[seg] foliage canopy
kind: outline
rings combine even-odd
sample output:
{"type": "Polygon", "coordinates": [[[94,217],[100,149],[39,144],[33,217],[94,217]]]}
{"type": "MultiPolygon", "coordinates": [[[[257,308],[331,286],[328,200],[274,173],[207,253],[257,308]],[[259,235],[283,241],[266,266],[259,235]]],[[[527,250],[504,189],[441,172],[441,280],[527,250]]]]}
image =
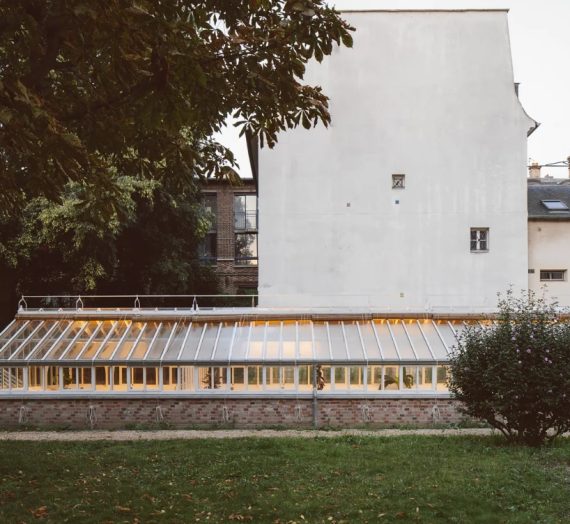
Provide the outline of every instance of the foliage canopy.
{"type": "Polygon", "coordinates": [[[487,325],[471,325],[463,333],[450,362],[451,372],[450,389],[464,405],[464,410],[468,415],[483,419],[499,430],[511,441],[537,446],[565,432],[570,430],[570,324],[561,320],[555,306],[529,292],[517,298],[510,290],[499,302],[499,313],[495,323],[487,325]]]}

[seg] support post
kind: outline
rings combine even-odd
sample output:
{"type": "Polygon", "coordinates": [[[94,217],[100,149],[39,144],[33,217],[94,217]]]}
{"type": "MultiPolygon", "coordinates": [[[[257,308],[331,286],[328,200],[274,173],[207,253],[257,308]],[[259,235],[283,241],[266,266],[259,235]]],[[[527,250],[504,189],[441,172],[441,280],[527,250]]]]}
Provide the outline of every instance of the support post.
{"type": "Polygon", "coordinates": [[[314,364],[312,369],[313,373],[313,403],[312,410],[313,426],[316,430],[318,427],[318,416],[317,393],[317,366],[314,364]]]}

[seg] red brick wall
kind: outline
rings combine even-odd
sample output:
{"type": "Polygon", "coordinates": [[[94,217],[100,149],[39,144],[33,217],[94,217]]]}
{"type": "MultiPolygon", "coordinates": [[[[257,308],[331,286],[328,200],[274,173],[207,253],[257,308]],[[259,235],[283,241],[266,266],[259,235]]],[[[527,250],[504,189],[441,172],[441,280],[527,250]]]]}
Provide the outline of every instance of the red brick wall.
{"type": "MultiPolygon", "coordinates": [[[[85,429],[91,427],[91,420],[95,428],[116,429],[135,426],[152,426],[160,422],[178,428],[219,426],[228,427],[313,427],[312,413],[313,405],[312,399],[197,399],[188,398],[146,399],[46,399],[25,400],[7,399],[0,400],[0,429],[12,429],[24,426],[85,429]]],[[[338,427],[407,425],[428,426],[434,424],[458,423],[465,418],[457,411],[458,403],[450,399],[318,399],[318,427],[338,427]]]]}
{"type": "Polygon", "coordinates": [[[244,186],[233,186],[227,183],[209,183],[204,185],[202,193],[216,194],[217,208],[216,212],[217,230],[217,254],[216,273],[218,277],[221,291],[228,294],[236,294],[239,287],[258,288],[258,266],[241,266],[234,263],[235,252],[234,207],[234,194],[256,194],[255,184],[250,180],[244,180],[244,186]]]}

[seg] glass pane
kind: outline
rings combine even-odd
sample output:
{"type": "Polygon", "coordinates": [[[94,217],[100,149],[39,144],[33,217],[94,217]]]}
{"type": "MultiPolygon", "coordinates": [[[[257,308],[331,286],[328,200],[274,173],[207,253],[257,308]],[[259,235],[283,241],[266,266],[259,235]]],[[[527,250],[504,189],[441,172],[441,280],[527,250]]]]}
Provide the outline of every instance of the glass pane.
{"type": "Polygon", "coordinates": [[[364,367],[360,366],[352,366],[349,368],[349,375],[350,389],[360,389],[358,390],[364,389],[365,382],[364,381],[364,367]]]}
{"type": "Polygon", "coordinates": [[[329,347],[329,343],[326,324],[321,322],[315,322],[313,325],[314,339],[316,359],[318,360],[329,361],[331,357],[329,347]]]}
{"type": "Polygon", "coordinates": [[[24,368],[0,368],[0,390],[19,390],[23,389],[24,385],[23,376],[24,368]]]}
{"type": "Polygon", "coordinates": [[[334,367],[334,385],[335,389],[348,389],[348,379],[347,368],[343,367],[334,367]]]}
{"type": "Polygon", "coordinates": [[[194,367],[190,366],[182,366],[179,368],[180,380],[180,390],[195,390],[194,377],[194,367]]]}
{"type": "Polygon", "coordinates": [[[40,325],[41,321],[35,320],[30,321],[16,321],[10,330],[8,330],[3,334],[7,338],[2,338],[1,342],[3,346],[0,356],[1,359],[9,359],[18,348],[36,328],[40,325]],[[10,341],[13,336],[14,338],[10,341]]]}
{"type": "Polygon", "coordinates": [[[249,334],[251,327],[251,323],[239,323],[236,330],[233,345],[231,352],[231,360],[233,361],[237,360],[242,362],[245,361],[246,353],[248,345],[248,340],[249,334]]]}
{"type": "Polygon", "coordinates": [[[45,390],[55,391],[60,389],[59,372],[59,367],[53,366],[47,366],[45,369],[45,390]]]}
{"type": "Polygon", "coordinates": [[[175,322],[163,322],[159,331],[146,357],[146,360],[155,361],[159,360],[165,348],[174,327],[175,322]]]}
{"type": "Polygon", "coordinates": [[[371,322],[364,322],[359,324],[360,331],[364,345],[366,349],[366,353],[369,361],[381,361],[382,359],[379,348],[374,333],[371,322]]]}
{"type": "Polygon", "coordinates": [[[442,391],[447,392],[448,388],[447,383],[449,370],[448,366],[437,366],[437,379],[436,388],[438,391],[442,391]]]}
{"type": "Polygon", "coordinates": [[[249,346],[248,356],[248,360],[253,361],[261,361],[263,357],[263,343],[266,326],[266,322],[256,322],[253,324],[249,346]]]}
{"type": "Polygon", "coordinates": [[[281,330],[282,322],[268,322],[267,326],[266,335],[266,349],[264,357],[264,360],[275,361],[280,359],[280,350],[281,330]]]}
{"type": "Polygon", "coordinates": [[[384,366],[384,390],[399,390],[399,381],[398,366],[384,366]]]}
{"type": "Polygon", "coordinates": [[[262,368],[261,366],[248,366],[247,370],[248,390],[252,390],[254,391],[261,390],[263,385],[262,368]]]}
{"type": "Polygon", "coordinates": [[[298,384],[299,390],[308,391],[313,390],[313,366],[307,365],[302,365],[298,367],[298,384]]]}
{"type": "Polygon", "coordinates": [[[416,366],[402,366],[402,379],[403,389],[416,389],[417,385],[417,381],[418,367],[416,366]]]}
{"type": "Polygon", "coordinates": [[[430,346],[434,354],[436,359],[443,359],[447,358],[447,352],[445,347],[443,343],[436,330],[436,328],[433,321],[423,321],[420,323],[420,327],[430,346]]]}
{"type": "Polygon", "coordinates": [[[117,347],[117,345],[121,338],[124,334],[126,330],[130,328],[131,322],[122,320],[117,322],[111,333],[110,337],[103,346],[99,348],[100,350],[97,356],[97,360],[108,360],[114,352],[117,347]]]}
{"type": "Polygon", "coordinates": [[[28,384],[28,389],[32,391],[37,391],[42,390],[43,386],[42,376],[44,367],[34,366],[29,367],[28,384]]]}
{"type": "Polygon", "coordinates": [[[163,390],[173,391],[177,389],[178,376],[178,368],[174,366],[166,366],[162,368],[163,379],[163,390]]]}
{"type": "Polygon", "coordinates": [[[362,346],[362,344],[356,323],[357,322],[344,322],[344,328],[349,357],[350,360],[366,360],[362,346]]]}
{"type": "Polygon", "coordinates": [[[368,390],[378,390],[382,389],[382,366],[369,366],[367,372],[367,380],[368,390]]]}
{"type": "Polygon", "coordinates": [[[146,373],[146,390],[155,390],[159,388],[159,382],[158,378],[160,373],[158,373],[159,369],[155,367],[148,367],[145,369],[146,373]]]}
{"type": "MultiPolygon", "coordinates": [[[[131,348],[132,352],[129,360],[142,360],[146,354],[153,340],[155,335],[159,329],[160,323],[156,322],[147,322],[144,330],[141,336],[136,344],[137,345],[131,344],[131,348]]],[[[125,352],[126,348],[121,347],[120,352],[123,353],[125,352]]]]}
{"type": "MultiPolygon", "coordinates": [[[[203,332],[205,330],[206,324],[201,324],[193,323],[190,327],[182,352],[180,359],[180,362],[189,362],[194,361],[196,354],[197,349],[203,332]]],[[[183,335],[186,337],[186,334],[183,335]]]]}
{"type": "Polygon", "coordinates": [[[282,368],[276,367],[266,367],[266,377],[265,383],[266,389],[280,389],[281,385],[280,372],[282,368]]]}
{"type": "Polygon", "coordinates": [[[102,345],[105,339],[109,334],[113,332],[116,327],[118,323],[117,321],[103,321],[100,328],[93,339],[85,346],[85,350],[79,353],[78,354],[78,360],[89,360],[93,359],[99,350],[102,349],[102,345]]]}
{"type": "Polygon", "coordinates": [[[69,321],[61,321],[56,323],[55,329],[52,330],[49,334],[42,342],[37,344],[36,349],[31,357],[35,360],[40,360],[46,356],[49,351],[56,343],[59,338],[72,323],[69,321]]]}
{"type": "Polygon", "coordinates": [[[347,360],[347,351],[344,337],[340,323],[328,323],[329,329],[330,339],[332,351],[333,360],[347,360]]]}
{"type": "Polygon", "coordinates": [[[386,321],[374,321],[374,327],[378,336],[378,340],[382,349],[383,354],[385,360],[399,360],[398,354],[397,354],[392,337],[390,334],[386,321]]]}
{"type": "Polygon", "coordinates": [[[388,321],[398,348],[400,354],[400,358],[406,360],[415,360],[416,358],[402,325],[402,321],[388,321]]]}
{"type": "Polygon", "coordinates": [[[202,342],[198,351],[198,355],[197,359],[201,361],[209,361],[212,359],[212,355],[218,334],[219,329],[220,331],[221,324],[215,323],[211,324],[207,324],[205,332],[203,337],[202,342]]]}
{"type": "Polygon", "coordinates": [[[94,368],[95,370],[95,386],[96,390],[101,390],[105,391],[111,389],[111,368],[108,366],[98,366],[94,368]]]}
{"type": "MultiPolygon", "coordinates": [[[[295,328],[296,332],[295,337],[298,333],[299,342],[298,355],[299,360],[313,360],[313,331],[311,322],[307,321],[298,321],[295,328]]],[[[289,340],[293,335],[291,331],[287,331],[287,339],[289,340]]]]}
{"type": "Polygon", "coordinates": [[[422,389],[431,390],[433,389],[433,366],[420,366],[418,369],[418,380],[417,385],[418,389],[422,389]]]}
{"type": "Polygon", "coordinates": [[[227,384],[226,378],[227,368],[225,367],[198,367],[200,389],[225,389],[227,384]]]}
{"type": "Polygon", "coordinates": [[[142,390],[144,387],[144,367],[134,367],[130,369],[131,385],[131,389],[136,390],[142,390]]]}
{"type": "Polygon", "coordinates": [[[281,375],[282,383],[282,388],[287,389],[294,389],[295,385],[294,378],[295,368],[292,366],[286,366],[282,368],[282,377],[281,375]]]}
{"type": "Polygon", "coordinates": [[[446,345],[447,351],[451,352],[455,347],[457,343],[457,339],[452,329],[447,321],[437,321],[435,324],[446,345]]]}
{"type": "Polygon", "coordinates": [[[115,347],[110,353],[105,352],[105,358],[116,360],[126,360],[142,330],[146,327],[146,323],[140,322],[132,322],[131,326],[125,337],[120,345],[115,347]]]}
{"type": "Polygon", "coordinates": [[[433,360],[432,353],[431,355],[430,349],[427,345],[425,340],[422,335],[422,332],[416,320],[412,320],[405,323],[404,326],[409,336],[417,357],[420,360],[433,360]]]}
{"type": "Polygon", "coordinates": [[[257,233],[236,233],[235,238],[235,260],[237,264],[245,264],[256,265],[258,256],[257,233]]]}
{"type": "Polygon", "coordinates": [[[128,388],[127,371],[127,367],[123,366],[116,366],[112,368],[113,370],[113,390],[126,391],[128,388]]]}
{"type": "Polygon", "coordinates": [[[230,323],[226,322],[222,324],[220,333],[215,350],[214,360],[228,362],[230,355],[230,349],[232,341],[234,334],[235,327],[235,323],[230,323]]]}
{"type": "MultiPolygon", "coordinates": [[[[5,357],[3,355],[3,349],[8,343],[12,337],[16,335],[18,331],[22,330],[28,321],[19,320],[15,320],[4,329],[4,330],[0,335],[0,358],[8,358],[10,356],[9,354],[5,357]]],[[[25,337],[20,340],[20,342],[24,340],[25,337]]]]}
{"type": "MultiPolygon", "coordinates": [[[[77,358],[77,357],[82,351],[89,340],[99,329],[102,324],[102,321],[89,321],[84,328],[75,339],[73,339],[69,345],[64,349],[60,358],[64,357],[67,360],[72,360],[77,358]]],[[[54,355],[58,352],[54,349],[54,355]]]]}
{"type": "Polygon", "coordinates": [[[296,321],[287,321],[282,323],[282,360],[293,361],[296,359],[297,352],[296,349],[296,321]]]}
{"type": "Polygon", "coordinates": [[[246,389],[246,367],[231,367],[230,388],[233,390],[240,391],[246,389]]]}
{"type": "Polygon", "coordinates": [[[169,345],[163,357],[163,361],[175,362],[177,359],[190,323],[188,323],[182,321],[177,323],[176,329],[173,335],[169,345]]]}
{"type": "Polygon", "coordinates": [[[14,354],[13,359],[18,360],[22,360],[28,358],[33,352],[42,340],[45,335],[54,330],[57,324],[52,321],[46,321],[42,323],[41,322],[38,328],[30,333],[30,337],[25,341],[24,341],[20,347],[16,349],[14,354]]]}
{"type": "Polygon", "coordinates": [[[49,359],[54,360],[59,359],[63,355],[70,345],[74,339],[89,323],[85,321],[73,321],[71,328],[67,331],[64,335],[54,346],[49,352],[49,359]]]}

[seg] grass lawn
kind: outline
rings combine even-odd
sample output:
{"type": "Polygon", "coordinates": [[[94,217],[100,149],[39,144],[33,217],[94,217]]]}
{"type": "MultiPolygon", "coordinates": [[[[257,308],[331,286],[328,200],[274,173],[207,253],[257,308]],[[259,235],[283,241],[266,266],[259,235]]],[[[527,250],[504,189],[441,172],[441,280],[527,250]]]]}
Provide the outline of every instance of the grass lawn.
{"type": "Polygon", "coordinates": [[[510,447],[493,437],[436,437],[414,436],[389,438],[356,437],[301,439],[266,439],[60,443],[0,442],[0,523],[32,522],[217,522],[318,523],[363,522],[566,523],[570,522],[570,439],[561,440],[556,446],[541,450],[510,447]]]}

